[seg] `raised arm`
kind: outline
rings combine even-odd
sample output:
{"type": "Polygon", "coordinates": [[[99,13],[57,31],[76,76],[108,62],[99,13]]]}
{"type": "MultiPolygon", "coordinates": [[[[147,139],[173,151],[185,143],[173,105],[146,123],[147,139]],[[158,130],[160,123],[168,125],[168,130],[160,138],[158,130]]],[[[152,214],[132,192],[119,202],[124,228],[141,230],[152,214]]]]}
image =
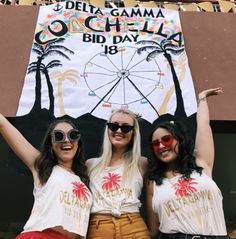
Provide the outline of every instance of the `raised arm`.
{"type": "Polygon", "coordinates": [[[196,161],[197,165],[203,167],[206,174],[211,177],[212,176],[212,172],[214,161],[214,145],[212,131],[210,126],[210,122],[209,111],[207,100],[208,97],[214,95],[222,94],[223,92],[221,88],[212,88],[214,89],[210,89],[202,91],[198,96],[198,100],[197,121],[197,129],[195,145],[196,157],[196,161]]]}
{"type": "Polygon", "coordinates": [[[15,153],[26,165],[32,172],[33,173],[35,169],[34,168],[34,164],[35,160],[39,154],[39,151],[28,142],[25,138],[2,114],[0,114],[0,133],[7,143],[15,153]]]}
{"type": "Polygon", "coordinates": [[[150,233],[150,234],[152,238],[156,237],[158,233],[159,221],[158,216],[157,214],[153,212],[152,204],[153,194],[153,181],[149,181],[147,182],[146,191],[146,199],[147,217],[147,223],[150,233]]]}

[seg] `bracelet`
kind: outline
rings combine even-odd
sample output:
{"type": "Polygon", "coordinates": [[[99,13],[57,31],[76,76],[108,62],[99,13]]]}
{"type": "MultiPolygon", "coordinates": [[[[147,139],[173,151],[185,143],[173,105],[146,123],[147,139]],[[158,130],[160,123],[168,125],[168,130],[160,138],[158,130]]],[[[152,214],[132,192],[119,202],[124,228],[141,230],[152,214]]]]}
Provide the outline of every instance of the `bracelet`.
{"type": "Polygon", "coordinates": [[[207,97],[205,96],[206,97],[199,98],[197,101],[197,102],[198,107],[201,101],[206,101],[207,97]]]}

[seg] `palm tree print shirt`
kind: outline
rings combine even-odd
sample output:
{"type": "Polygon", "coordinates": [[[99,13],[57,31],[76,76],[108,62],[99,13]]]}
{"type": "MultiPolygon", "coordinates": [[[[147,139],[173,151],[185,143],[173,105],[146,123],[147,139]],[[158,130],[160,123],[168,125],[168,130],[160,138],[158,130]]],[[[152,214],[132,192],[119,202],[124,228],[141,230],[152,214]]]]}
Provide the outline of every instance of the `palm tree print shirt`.
{"type": "Polygon", "coordinates": [[[159,230],[164,233],[177,233],[179,232],[187,234],[214,235],[227,235],[222,204],[222,195],[218,187],[214,181],[204,173],[200,174],[196,172],[193,172],[188,180],[179,175],[171,179],[164,178],[162,185],[158,185],[154,184],[152,205],[154,210],[158,215],[160,222],[159,230]]]}
{"type": "Polygon", "coordinates": [[[107,213],[111,214],[115,216],[119,216],[123,213],[135,213],[139,212],[139,208],[141,205],[139,198],[143,184],[143,179],[139,170],[137,170],[132,180],[125,180],[125,182],[122,181],[122,176],[125,169],[125,165],[120,165],[113,167],[107,167],[102,174],[98,175],[90,180],[90,188],[92,192],[94,198],[93,205],[91,211],[93,213],[107,213]]]}
{"type": "Polygon", "coordinates": [[[35,200],[31,215],[24,228],[24,231],[41,231],[45,229],[57,226],[62,226],[66,230],[82,236],[85,236],[87,232],[89,218],[92,201],[92,197],[90,191],[80,179],[77,175],[73,174],[58,166],[54,166],[52,173],[47,182],[43,187],[34,187],[34,196],[35,200]]]}

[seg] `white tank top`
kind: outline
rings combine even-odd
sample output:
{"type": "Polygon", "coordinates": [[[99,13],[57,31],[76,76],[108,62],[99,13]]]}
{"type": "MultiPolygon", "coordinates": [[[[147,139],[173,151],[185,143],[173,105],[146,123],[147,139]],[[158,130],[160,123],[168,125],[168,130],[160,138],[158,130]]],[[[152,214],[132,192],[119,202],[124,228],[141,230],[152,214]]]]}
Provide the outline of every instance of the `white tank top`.
{"type": "Polygon", "coordinates": [[[34,205],[32,210],[31,215],[24,227],[24,232],[29,231],[41,231],[45,229],[57,226],[61,226],[68,231],[82,236],[86,236],[89,219],[90,211],[92,201],[92,197],[90,191],[80,179],[78,176],[73,174],[58,166],[55,166],[50,177],[45,185],[41,187],[34,187],[34,205]]]}
{"type": "Polygon", "coordinates": [[[158,214],[160,223],[159,230],[164,233],[177,233],[179,232],[189,234],[214,235],[227,235],[222,204],[222,194],[214,181],[204,173],[200,174],[196,172],[192,172],[189,182],[180,177],[182,176],[177,176],[171,179],[164,179],[163,184],[158,186],[154,182],[154,188],[152,204],[154,212],[158,214]]]}
{"type": "Polygon", "coordinates": [[[133,180],[125,180],[125,182],[122,182],[122,176],[125,169],[124,164],[113,167],[107,167],[104,172],[91,179],[90,180],[90,188],[92,192],[94,200],[92,206],[91,213],[107,213],[111,214],[115,216],[119,216],[124,213],[134,213],[139,212],[139,208],[141,205],[139,198],[142,190],[143,184],[143,178],[138,168],[136,172],[132,179],[133,180]]]}

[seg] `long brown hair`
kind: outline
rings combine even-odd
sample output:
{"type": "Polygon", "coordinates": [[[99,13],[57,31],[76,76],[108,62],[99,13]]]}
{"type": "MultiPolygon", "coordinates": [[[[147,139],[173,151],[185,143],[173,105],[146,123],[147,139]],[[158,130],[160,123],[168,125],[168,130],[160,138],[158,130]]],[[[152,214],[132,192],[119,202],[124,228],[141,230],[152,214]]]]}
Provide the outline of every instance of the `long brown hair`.
{"type": "MultiPolygon", "coordinates": [[[[52,147],[52,143],[51,136],[52,132],[56,126],[60,123],[67,123],[71,125],[74,129],[78,129],[75,125],[71,120],[67,119],[56,119],[49,127],[45,135],[41,148],[41,153],[35,162],[35,167],[38,172],[40,182],[43,186],[46,183],[50,176],[52,172],[54,166],[58,164],[57,155],[53,152],[52,147]]],[[[82,182],[84,182],[87,186],[89,183],[89,178],[87,172],[87,168],[85,164],[84,150],[84,146],[81,138],[78,142],[78,148],[73,160],[72,166],[72,170],[75,174],[79,176],[82,182]]]]}

